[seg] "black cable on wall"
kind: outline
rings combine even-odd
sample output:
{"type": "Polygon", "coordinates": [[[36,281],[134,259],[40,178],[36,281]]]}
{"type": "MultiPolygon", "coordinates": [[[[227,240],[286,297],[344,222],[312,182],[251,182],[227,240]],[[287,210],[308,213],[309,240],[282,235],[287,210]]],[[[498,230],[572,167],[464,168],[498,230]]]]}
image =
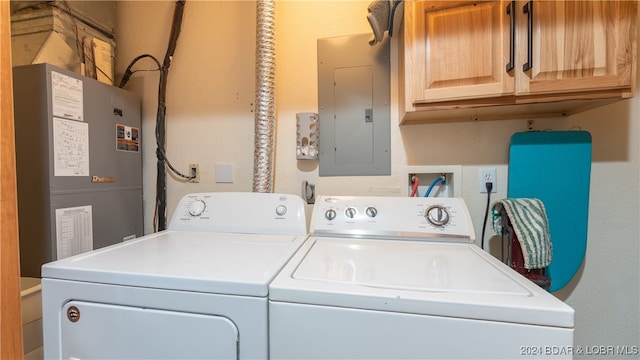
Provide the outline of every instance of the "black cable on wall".
{"type": "Polygon", "coordinates": [[[157,222],[157,230],[160,231],[166,229],[166,179],[165,156],[166,124],[165,120],[166,110],[166,104],[165,102],[168,72],[172,61],[180,32],[184,10],[185,0],[176,1],[169,42],[160,73],[160,80],[158,98],[158,108],[156,122],[156,136],[157,148],[156,152],[157,162],[156,204],[157,222]]]}
{"type": "Polygon", "coordinates": [[[192,179],[192,177],[183,174],[176,170],[169,161],[166,156],[165,146],[166,138],[166,93],[168,72],[173,58],[181,28],[184,10],[185,0],[176,1],[168,47],[162,65],[154,56],[147,54],[140,55],[133,59],[126,70],[119,85],[122,89],[131,76],[135,71],[131,69],[137,61],[146,58],[152,59],[156,64],[160,73],[155,133],[156,141],[157,173],[155,210],[154,219],[154,231],[160,231],[166,229],[166,164],[177,176],[187,179],[192,179]]]}

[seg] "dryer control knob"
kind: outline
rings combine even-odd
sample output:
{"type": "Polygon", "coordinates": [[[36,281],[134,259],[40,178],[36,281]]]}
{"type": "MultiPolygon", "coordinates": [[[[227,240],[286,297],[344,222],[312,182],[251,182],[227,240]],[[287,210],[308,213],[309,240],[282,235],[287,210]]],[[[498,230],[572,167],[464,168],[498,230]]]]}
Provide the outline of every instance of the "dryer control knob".
{"type": "Polygon", "coordinates": [[[325,212],[325,218],[330,221],[335,219],[336,217],[336,211],[334,209],[330,209],[325,212]]]}
{"type": "Polygon", "coordinates": [[[283,205],[280,205],[276,207],[276,214],[279,216],[283,216],[285,215],[287,211],[287,207],[283,205]]]}
{"type": "Polygon", "coordinates": [[[432,225],[440,227],[444,226],[449,223],[450,219],[450,215],[448,210],[444,207],[440,205],[434,205],[426,209],[425,217],[432,225]]]}
{"type": "Polygon", "coordinates": [[[204,211],[206,207],[206,203],[202,200],[196,200],[189,206],[189,210],[188,211],[191,216],[200,216],[204,211]]]}
{"type": "Polygon", "coordinates": [[[376,208],[374,207],[367,207],[365,211],[366,215],[371,218],[375,218],[376,217],[378,212],[376,208]]]}

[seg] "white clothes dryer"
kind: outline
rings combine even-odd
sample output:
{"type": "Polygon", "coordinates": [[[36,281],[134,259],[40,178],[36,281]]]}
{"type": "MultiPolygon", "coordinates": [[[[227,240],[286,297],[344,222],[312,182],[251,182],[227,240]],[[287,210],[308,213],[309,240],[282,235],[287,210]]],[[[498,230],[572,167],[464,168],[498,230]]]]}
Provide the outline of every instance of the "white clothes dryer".
{"type": "Polygon", "coordinates": [[[267,193],[197,193],[183,197],[177,207],[167,230],[108,247],[45,264],[42,269],[43,326],[45,359],[263,359],[268,357],[268,285],[304,241],[307,232],[304,205],[299,196],[267,193]]]}
{"type": "Polygon", "coordinates": [[[475,245],[475,236],[464,200],[452,198],[352,197],[319,197],[314,207],[309,238],[270,285],[270,359],[440,359],[519,358],[546,357],[571,358],[573,350],[574,310],[475,245]]]}

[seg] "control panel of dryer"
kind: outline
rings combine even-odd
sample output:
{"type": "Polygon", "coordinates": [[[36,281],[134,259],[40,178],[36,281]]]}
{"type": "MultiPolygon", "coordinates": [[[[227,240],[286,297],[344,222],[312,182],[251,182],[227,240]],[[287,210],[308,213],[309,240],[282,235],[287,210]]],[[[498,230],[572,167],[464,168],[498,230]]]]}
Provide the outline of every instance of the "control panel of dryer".
{"type": "Polygon", "coordinates": [[[311,221],[311,235],[321,235],[355,237],[414,239],[432,239],[446,241],[454,241],[475,242],[475,236],[469,213],[464,201],[460,198],[394,197],[322,196],[315,204],[311,221]]]}
{"type": "Polygon", "coordinates": [[[172,217],[168,230],[264,234],[285,234],[302,236],[306,234],[306,224],[305,207],[303,201],[299,196],[286,194],[245,192],[215,192],[210,193],[194,193],[185,195],[180,201],[172,217]]]}

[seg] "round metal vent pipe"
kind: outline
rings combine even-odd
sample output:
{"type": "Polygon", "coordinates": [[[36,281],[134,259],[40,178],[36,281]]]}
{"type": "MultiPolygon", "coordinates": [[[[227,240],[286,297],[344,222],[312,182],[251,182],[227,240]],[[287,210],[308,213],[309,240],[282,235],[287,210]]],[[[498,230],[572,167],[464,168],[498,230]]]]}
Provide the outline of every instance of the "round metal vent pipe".
{"type": "Polygon", "coordinates": [[[253,192],[273,192],[274,170],[274,158],[275,107],[275,0],[257,0],[256,29],[256,81],[255,104],[255,139],[253,192]]]}

